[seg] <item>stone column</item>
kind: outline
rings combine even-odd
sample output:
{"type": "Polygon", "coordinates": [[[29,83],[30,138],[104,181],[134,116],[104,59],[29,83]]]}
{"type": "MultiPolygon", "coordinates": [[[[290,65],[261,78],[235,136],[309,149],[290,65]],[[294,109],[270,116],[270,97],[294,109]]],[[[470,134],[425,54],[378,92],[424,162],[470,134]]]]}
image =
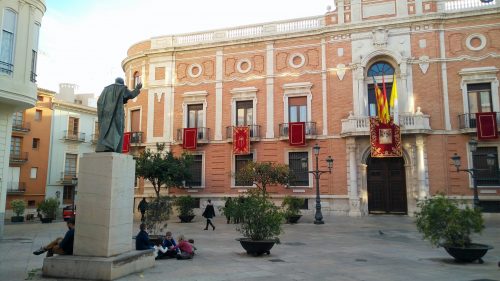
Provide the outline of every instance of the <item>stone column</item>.
{"type": "Polygon", "coordinates": [[[349,216],[361,216],[360,207],[360,203],[358,189],[358,183],[357,178],[358,174],[357,169],[357,165],[358,165],[356,157],[356,138],[347,138],[347,146],[349,161],[349,216]]]}
{"type": "Polygon", "coordinates": [[[429,188],[426,183],[425,163],[424,148],[425,150],[424,137],[421,135],[417,135],[416,139],[417,173],[417,178],[418,194],[418,198],[419,200],[423,199],[427,196],[429,195],[429,188]]]}

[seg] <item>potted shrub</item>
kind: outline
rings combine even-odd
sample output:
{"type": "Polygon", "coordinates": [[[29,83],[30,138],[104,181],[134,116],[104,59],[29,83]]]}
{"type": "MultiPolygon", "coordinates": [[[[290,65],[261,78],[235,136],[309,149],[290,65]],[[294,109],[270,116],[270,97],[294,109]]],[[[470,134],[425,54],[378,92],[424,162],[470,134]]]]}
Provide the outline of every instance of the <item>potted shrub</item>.
{"type": "Polygon", "coordinates": [[[448,253],[458,261],[467,262],[471,262],[477,260],[482,264],[482,258],[491,247],[487,245],[472,243],[470,237],[471,233],[480,233],[484,228],[484,222],[480,210],[471,208],[467,205],[459,206],[458,202],[445,197],[444,195],[439,195],[422,201],[417,204],[421,211],[415,212],[417,230],[423,234],[423,239],[428,239],[433,246],[441,246],[445,248],[448,253]]]}
{"type": "Polygon", "coordinates": [[[18,199],[14,199],[16,200],[12,200],[11,203],[10,203],[14,213],[17,215],[11,217],[11,222],[22,222],[24,221],[24,217],[23,216],[26,206],[26,204],[24,200],[18,199]]]}
{"type": "Polygon", "coordinates": [[[156,198],[149,202],[145,212],[144,222],[148,231],[150,240],[154,245],[160,244],[162,240],[164,232],[167,226],[167,221],[170,217],[172,206],[172,199],[168,196],[161,196],[156,198]]]}
{"type": "Polygon", "coordinates": [[[282,203],[282,206],[284,210],[284,215],[287,222],[288,223],[292,224],[297,223],[301,216],[300,212],[300,208],[304,205],[305,200],[302,198],[295,197],[289,196],[285,196],[285,197],[282,203]]]}
{"type": "Polygon", "coordinates": [[[43,215],[41,219],[42,223],[49,223],[53,221],[56,217],[56,213],[59,207],[59,201],[55,198],[48,198],[38,204],[37,208],[42,214],[43,215]]]}
{"type": "Polygon", "coordinates": [[[181,223],[187,223],[191,222],[194,217],[195,217],[193,209],[194,208],[195,200],[194,198],[188,195],[186,196],[182,196],[176,197],[174,203],[176,207],[177,213],[178,211],[178,216],[181,221],[181,223]]]}
{"type": "Polygon", "coordinates": [[[233,202],[235,208],[239,209],[242,215],[242,220],[240,224],[236,229],[245,237],[237,239],[248,254],[255,256],[261,255],[265,253],[270,255],[270,250],[275,243],[279,243],[278,235],[282,233],[282,224],[284,216],[280,208],[271,201],[266,193],[262,193],[258,190],[251,190],[244,200],[240,200],[233,202]]]}

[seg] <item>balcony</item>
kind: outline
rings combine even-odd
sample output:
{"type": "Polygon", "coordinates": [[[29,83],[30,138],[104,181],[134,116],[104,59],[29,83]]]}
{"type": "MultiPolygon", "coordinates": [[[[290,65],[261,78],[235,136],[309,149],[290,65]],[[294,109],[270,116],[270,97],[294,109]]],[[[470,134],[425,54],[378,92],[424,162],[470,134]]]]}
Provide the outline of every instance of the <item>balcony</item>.
{"type": "MultiPolygon", "coordinates": [[[[197,141],[199,144],[202,143],[208,143],[209,141],[209,135],[210,129],[205,127],[198,127],[197,130],[197,141]]],[[[181,143],[182,145],[183,139],[183,129],[177,129],[177,141],[181,143]]]]}
{"type": "MultiPolygon", "coordinates": [[[[260,141],[261,136],[260,131],[261,126],[259,125],[250,125],[246,126],[249,127],[250,141],[260,141]]],[[[226,138],[228,142],[232,142],[233,140],[233,128],[237,127],[235,126],[227,126],[226,129],[226,138]]]]}
{"type": "MultiPolygon", "coordinates": [[[[305,122],[305,133],[306,139],[315,139],[317,135],[316,124],[316,122],[305,122]]],[[[283,123],[279,124],[279,135],[280,139],[284,140],[288,139],[289,135],[289,123],[283,123]]]]}
{"type": "Polygon", "coordinates": [[[63,140],[67,141],[84,142],[85,142],[85,133],[78,132],[74,131],[66,130],[64,133],[63,140]]]}
{"type": "Polygon", "coordinates": [[[97,144],[99,138],[99,134],[92,134],[91,137],[91,144],[95,145],[96,144],[97,144]]]}
{"type": "Polygon", "coordinates": [[[65,172],[61,172],[60,184],[65,185],[74,185],[74,181],[78,179],[78,175],[77,175],[76,171],[63,171],[65,172]]]}
{"type": "Polygon", "coordinates": [[[135,146],[139,146],[143,144],[143,132],[130,132],[131,134],[130,141],[130,145],[135,146]]]}
{"type": "Polygon", "coordinates": [[[14,121],[12,126],[12,130],[15,134],[15,132],[22,133],[26,133],[30,131],[30,123],[28,122],[22,122],[14,121]]]}
{"type": "MultiPolygon", "coordinates": [[[[459,121],[459,129],[460,129],[462,133],[476,133],[477,131],[477,122],[475,113],[464,113],[466,114],[462,114],[458,115],[459,121]]],[[[496,112],[496,116],[497,128],[500,126],[500,112],[496,112]]]]}
{"type": "Polygon", "coordinates": [[[11,165],[21,165],[27,162],[28,160],[28,152],[21,152],[15,153],[11,151],[9,161],[11,165]]]}
{"type": "MultiPolygon", "coordinates": [[[[429,134],[431,131],[429,120],[431,116],[423,114],[418,110],[415,114],[411,113],[403,113],[399,115],[399,122],[402,135],[403,134],[429,134]]],[[[357,136],[369,136],[370,132],[370,116],[354,116],[351,112],[348,118],[341,120],[342,124],[341,135],[342,137],[357,136]]]]}
{"type": "Polygon", "coordinates": [[[25,193],[26,189],[26,183],[24,182],[7,182],[7,193],[12,195],[21,194],[25,193]]]}
{"type": "Polygon", "coordinates": [[[13,64],[2,61],[0,61],[0,73],[5,73],[9,75],[12,74],[13,70],[13,64]]]}

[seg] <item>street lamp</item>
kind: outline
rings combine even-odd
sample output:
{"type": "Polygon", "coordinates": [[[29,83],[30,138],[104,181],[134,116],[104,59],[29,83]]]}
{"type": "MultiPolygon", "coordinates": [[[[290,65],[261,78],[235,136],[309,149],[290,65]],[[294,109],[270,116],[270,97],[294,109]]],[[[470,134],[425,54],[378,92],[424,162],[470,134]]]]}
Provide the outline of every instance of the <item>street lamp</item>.
{"type": "MultiPolygon", "coordinates": [[[[330,156],[325,160],[328,165],[328,171],[320,171],[318,166],[319,164],[318,156],[319,154],[320,146],[316,143],[313,148],[313,152],[315,156],[315,170],[311,171],[307,171],[305,172],[310,173],[314,176],[316,183],[316,208],[315,219],[314,224],[324,224],[323,218],[321,210],[320,194],[319,189],[319,181],[321,174],[326,173],[331,173],[334,159],[330,156]]],[[[307,161],[306,157],[301,159],[302,164],[302,168],[307,169],[307,161]]]]}
{"type": "MultiPolygon", "coordinates": [[[[455,153],[454,154],[451,158],[455,167],[457,172],[461,171],[466,172],[470,174],[473,180],[474,195],[473,200],[474,208],[480,207],[479,206],[479,202],[477,182],[477,172],[481,170],[486,170],[484,169],[479,169],[475,168],[467,169],[460,169],[461,163],[461,157],[455,153]]],[[[495,160],[495,156],[492,154],[487,154],[486,159],[487,165],[490,169],[494,166],[495,160]]],[[[469,146],[471,153],[474,153],[477,149],[477,141],[475,140],[470,140],[469,142],[469,146]]]]}
{"type": "Polygon", "coordinates": [[[76,213],[75,210],[75,204],[76,188],[78,183],[78,179],[77,177],[73,177],[71,181],[74,188],[72,196],[72,213],[73,217],[74,217],[76,213]]]}

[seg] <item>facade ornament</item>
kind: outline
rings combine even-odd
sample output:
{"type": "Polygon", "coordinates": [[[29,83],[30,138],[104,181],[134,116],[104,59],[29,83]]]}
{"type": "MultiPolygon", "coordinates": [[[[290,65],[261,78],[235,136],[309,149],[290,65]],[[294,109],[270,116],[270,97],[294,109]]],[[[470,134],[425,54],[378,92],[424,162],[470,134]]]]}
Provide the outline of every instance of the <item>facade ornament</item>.
{"type": "Polygon", "coordinates": [[[429,57],[427,56],[422,56],[418,59],[420,60],[419,66],[423,74],[427,74],[426,73],[429,67],[429,57]]]}
{"type": "Polygon", "coordinates": [[[387,46],[388,36],[388,30],[381,27],[380,27],[372,31],[372,38],[374,47],[379,48],[384,48],[387,46]]]}
{"type": "Polygon", "coordinates": [[[346,70],[346,69],[344,64],[339,64],[335,67],[337,68],[336,72],[339,79],[339,80],[343,80],[346,70]]]}
{"type": "Polygon", "coordinates": [[[158,92],[156,93],[157,101],[160,102],[161,101],[162,95],[164,93],[160,92],[158,92]]]}

